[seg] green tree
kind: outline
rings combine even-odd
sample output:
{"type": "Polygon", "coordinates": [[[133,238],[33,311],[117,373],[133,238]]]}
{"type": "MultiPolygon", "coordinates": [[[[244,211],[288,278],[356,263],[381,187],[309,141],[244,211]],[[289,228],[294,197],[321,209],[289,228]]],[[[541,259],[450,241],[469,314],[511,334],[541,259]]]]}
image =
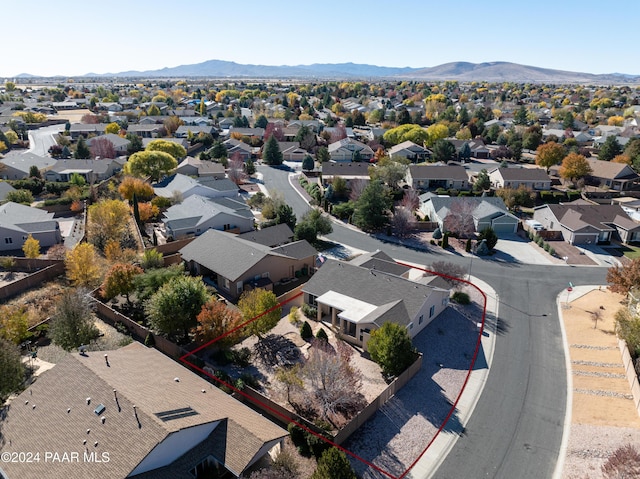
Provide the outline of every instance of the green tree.
{"type": "Polygon", "coordinates": [[[492,251],[494,249],[498,241],[498,237],[494,230],[489,226],[480,231],[478,237],[478,241],[486,240],[487,247],[492,251]]]}
{"type": "Polygon", "coordinates": [[[636,171],[640,171],[640,138],[634,138],[627,143],[625,147],[624,154],[631,159],[631,163],[633,167],[636,171]]]}
{"type": "Polygon", "coordinates": [[[319,148],[318,149],[316,153],[316,158],[319,163],[323,163],[329,161],[331,158],[327,147],[323,146],[319,148]]]}
{"type": "Polygon", "coordinates": [[[458,158],[463,161],[469,161],[471,157],[471,150],[470,146],[468,142],[465,142],[460,149],[459,153],[458,154],[458,158]]]}
{"type": "Polygon", "coordinates": [[[347,183],[345,179],[340,176],[335,176],[332,183],[333,190],[333,194],[335,198],[346,198],[348,193],[347,183]]]}
{"type": "Polygon", "coordinates": [[[91,153],[85,141],[83,136],[80,136],[77,143],[74,157],[77,159],[88,159],[91,157],[91,153]]]}
{"type": "Polygon", "coordinates": [[[400,181],[404,179],[407,171],[407,165],[401,162],[392,160],[388,157],[383,157],[378,163],[377,167],[369,167],[371,180],[377,179],[381,181],[393,190],[398,190],[400,181]]]}
{"type": "Polygon", "coordinates": [[[379,329],[372,331],[370,339],[367,344],[367,348],[371,357],[382,369],[383,374],[390,376],[397,376],[416,360],[417,356],[417,351],[413,345],[406,327],[400,325],[396,323],[386,322],[379,329]]]}
{"type": "Polygon", "coordinates": [[[137,176],[144,177],[149,176],[153,181],[158,181],[161,176],[168,173],[176,168],[178,164],[177,160],[170,154],[162,151],[141,151],[130,156],[128,161],[124,167],[124,172],[133,176],[137,176]]]}
{"type": "Polygon", "coordinates": [[[184,267],[180,264],[176,264],[165,268],[153,268],[146,270],[144,274],[135,277],[134,282],[136,297],[139,302],[143,303],[147,300],[165,284],[176,278],[184,276],[184,267]]]}
{"type": "Polygon", "coordinates": [[[259,338],[278,324],[282,316],[282,310],[274,293],[260,288],[257,288],[252,290],[243,292],[238,302],[238,307],[242,313],[245,321],[253,320],[246,326],[246,330],[249,335],[255,335],[259,338]]]}
{"type": "Polygon", "coordinates": [[[389,211],[391,207],[391,200],[386,189],[380,180],[373,180],[367,184],[356,202],[354,212],[354,224],[365,231],[373,231],[380,230],[388,224],[389,220],[389,211]]]}
{"type": "Polygon", "coordinates": [[[292,207],[286,204],[279,204],[276,210],[276,214],[275,219],[276,224],[280,224],[284,223],[288,225],[292,229],[296,228],[296,223],[297,219],[292,207]]]}
{"type": "Polygon", "coordinates": [[[25,368],[21,360],[20,352],[16,346],[10,342],[4,339],[0,339],[0,403],[3,404],[9,395],[19,389],[23,382],[25,377],[25,368]]]}
{"type": "Polygon", "coordinates": [[[221,141],[215,141],[212,146],[209,152],[212,158],[217,159],[223,158],[227,158],[228,154],[227,148],[225,146],[221,141]]]}
{"type": "Polygon", "coordinates": [[[614,158],[622,153],[622,148],[616,137],[617,136],[612,135],[607,137],[600,150],[598,153],[598,159],[605,161],[610,161],[614,158]]]}
{"type": "Polygon", "coordinates": [[[566,155],[566,152],[563,146],[555,142],[550,142],[539,146],[536,151],[536,156],[535,161],[538,166],[545,168],[548,174],[550,167],[560,164],[566,155]]]}
{"type": "Polygon", "coordinates": [[[478,174],[475,181],[473,185],[473,190],[477,192],[484,191],[488,190],[491,186],[491,182],[487,171],[484,167],[478,174]]]}
{"type": "Polygon", "coordinates": [[[429,138],[429,133],[419,125],[415,124],[404,124],[386,131],[383,135],[383,140],[386,145],[390,145],[392,146],[407,141],[411,141],[419,145],[422,145],[428,142],[429,138]]]}
{"type": "Polygon", "coordinates": [[[256,120],[255,119],[254,127],[259,128],[266,128],[268,121],[267,117],[263,114],[260,114],[256,120]]]}
{"type": "Polygon", "coordinates": [[[92,299],[86,289],[82,288],[66,290],[58,300],[55,307],[55,311],[51,318],[49,332],[48,334],[52,341],[67,351],[89,343],[99,335],[99,330],[95,327],[92,309],[92,299]]]}
{"type": "Polygon", "coordinates": [[[278,144],[277,140],[274,135],[271,135],[265,144],[262,157],[265,164],[270,165],[278,165],[282,164],[283,160],[283,156],[278,144]]]}
{"type": "Polygon", "coordinates": [[[433,155],[433,159],[437,162],[447,162],[451,160],[455,157],[456,153],[455,147],[452,143],[448,141],[443,139],[438,139],[435,143],[432,148],[433,155]]]}
{"type": "Polygon", "coordinates": [[[145,271],[156,268],[160,268],[164,265],[163,258],[163,254],[154,248],[152,249],[146,249],[143,254],[141,261],[141,266],[143,269],[145,271]]]}
{"type": "Polygon", "coordinates": [[[29,177],[32,178],[38,178],[40,179],[42,177],[39,169],[37,166],[38,165],[32,165],[29,170],[29,177]]]}
{"type": "Polygon", "coordinates": [[[34,202],[34,198],[32,193],[28,190],[24,189],[17,189],[14,191],[10,191],[5,197],[7,201],[12,202],[28,205],[34,202]]]}
{"type": "Polygon", "coordinates": [[[256,172],[256,168],[254,160],[250,158],[248,158],[245,163],[244,165],[245,169],[245,173],[250,176],[255,174],[256,172]]]}
{"type": "Polygon", "coordinates": [[[302,162],[302,169],[305,171],[310,171],[314,169],[315,165],[315,163],[313,157],[309,155],[305,155],[302,162]]]}
{"type": "Polygon", "coordinates": [[[345,453],[335,447],[331,447],[322,453],[322,455],[318,461],[316,469],[310,479],[355,479],[357,478],[345,453]]]}
{"type": "Polygon", "coordinates": [[[527,111],[524,105],[522,105],[515,111],[514,116],[514,121],[513,119],[514,124],[519,125],[524,125],[528,124],[528,118],[527,111]]]}
{"type": "Polygon", "coordinates": [[[296,227],[294,232],[296,241],[304,239],[312,243],[316,241],[318,235],[325,235],[330,233],[333,231],[331,221],[323,215],[321,211],[317,209],[312,209],[303,216],[300,222],[296,227]]]}
{"type": "Polygon", "coordinates": [[[162,139],[155,139],[148,143],[144,151],[153,152],[162,152],[167,153],[177,160],[186,157],[186,149],[180,144],[175,142],[162,139]]]}
{"type": "Polygon", "coordinates": [[[150,325],[162,334],[172,339],[187,339],[190,331],[197,325],[196,317],[200,312],[203,305],[209,301],[210,297],[201,277],[181,276],[173,278],[161,286],[149,299],[145,304],[145,312],[148,316],[150,325]]]}
{"type": "Polygon", "coordinates": [[[144,150],[142,139],[141,137],[134,133],[127,133],[126,138],[130,142],[127,148],[127,154],[131,155],[137,152],[144,150]]]}

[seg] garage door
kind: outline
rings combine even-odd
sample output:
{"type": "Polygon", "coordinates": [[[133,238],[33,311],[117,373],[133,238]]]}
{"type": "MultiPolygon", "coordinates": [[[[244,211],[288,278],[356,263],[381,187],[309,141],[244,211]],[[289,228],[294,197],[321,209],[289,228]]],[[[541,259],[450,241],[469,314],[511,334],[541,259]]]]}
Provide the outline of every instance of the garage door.
{"type": "Polygon", "coordinates": [[[517,223],[501,223],[503,224],[497,223],[499,224],[494,224],[493,227],[494,232],[498,235],[503,234],[512,234],[516,232],[517,223]]]}

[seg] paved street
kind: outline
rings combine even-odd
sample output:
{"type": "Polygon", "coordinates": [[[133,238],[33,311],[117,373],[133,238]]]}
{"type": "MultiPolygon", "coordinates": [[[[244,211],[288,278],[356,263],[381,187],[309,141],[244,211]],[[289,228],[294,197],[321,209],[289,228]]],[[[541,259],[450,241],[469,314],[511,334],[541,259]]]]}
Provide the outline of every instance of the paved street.
{"type": "MultiPolygon", "coordinates": [[[[605,284],[606,268],[500,262],[490,258],[479,260],[474,259],[471,273],[491,285],[498,294],[500,303],[499,327],[493,362],[484,390],[466,427],[466,434],[461,437],[433,477],[454,479],[483,477],[508,478],[549,478],[553,476],[561,445],[567,398],[566,372],[563,347],[555,302],[557,295],[569,284],[605,284]]],[[[450,255],[437,250],[427,253],[415,251],[398,245],[385,243],[365,234],[334,223],[334,232],[328,236],[331,240],[368,251],[380,249],[397,259],[418,264],[428,264],[441,259],[467,266],[471,263],[469,257],[450,255]]],[[[280,190],[299,216],[309,207],[298,202],[287,180],[288,172],[262,166],[266,188],[280,190]]]]}

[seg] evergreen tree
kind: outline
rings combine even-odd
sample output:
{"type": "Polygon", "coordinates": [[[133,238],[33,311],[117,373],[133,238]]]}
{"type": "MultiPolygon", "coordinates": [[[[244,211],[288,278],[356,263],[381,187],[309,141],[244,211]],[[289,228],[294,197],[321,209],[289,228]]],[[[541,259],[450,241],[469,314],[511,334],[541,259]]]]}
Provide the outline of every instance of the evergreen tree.
{"type": "Polygon", "coordinates": [[[389,210],[391,206],[391,202],[385,189],[380,180],[373,180],[365,188],[356,203],[354,214],[354,223],[360,228],[367,231],[371,231],[380,230],[389,223],[389,210]]]}
{"type": "Polygon", "coordinates": [[[331,448],[324,451],[318,462],[316,470],[311,477],[311,479],[356,479],[356,476],[346,455],[344,452],[332,446],[331,448]]]}
{"type": "Polygon", "coordinates": [[[275,136],[272,135],[267,141],[264,147],[263,154],[263,161],[268,165],[281,165],[283,161],[283,156],[275,136]]]}
{"type": "Polygon", "coordinates": [[[614,158],[622,153],[622,148],[616,137],[613,135],[607,137],[598,154],[598,159],[605,161],[610,161],[614,158]]]}
{"type": "Polygon", "coordinates": [[[83,136],[80,136],[76,146],[75,158],[78,159],[89,159],[91,155],[90,150],[87,145],[85,141],[83,136]]]}

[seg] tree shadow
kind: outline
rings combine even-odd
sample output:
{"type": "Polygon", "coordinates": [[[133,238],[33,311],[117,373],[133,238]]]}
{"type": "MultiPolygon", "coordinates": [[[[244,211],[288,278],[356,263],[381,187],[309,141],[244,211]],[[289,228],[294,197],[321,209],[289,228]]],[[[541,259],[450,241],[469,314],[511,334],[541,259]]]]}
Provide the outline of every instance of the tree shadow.
{"type": "Polygon", "coordinates": [[[494,250],[494,255],[479,256],[480,258],[502,264],[503,265],[513,267],[520,267],[523,263],[508,253],[498,250],[494,250]]]}

